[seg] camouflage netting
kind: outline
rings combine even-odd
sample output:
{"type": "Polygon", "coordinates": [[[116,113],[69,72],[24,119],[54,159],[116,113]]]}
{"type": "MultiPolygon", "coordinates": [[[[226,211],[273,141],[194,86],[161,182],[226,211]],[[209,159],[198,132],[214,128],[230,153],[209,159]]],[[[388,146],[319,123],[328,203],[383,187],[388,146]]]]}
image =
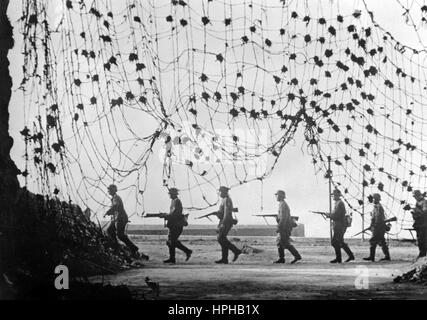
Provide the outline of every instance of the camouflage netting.
{"type": "Polygon", "coordinates": [[[407,282],[411,282],[420,284],[427,285],[427,258],[424,258],[419,260],[412,266],[411,270],[399,276],[394,279],[394,282],[399,283],[407,282]]]}

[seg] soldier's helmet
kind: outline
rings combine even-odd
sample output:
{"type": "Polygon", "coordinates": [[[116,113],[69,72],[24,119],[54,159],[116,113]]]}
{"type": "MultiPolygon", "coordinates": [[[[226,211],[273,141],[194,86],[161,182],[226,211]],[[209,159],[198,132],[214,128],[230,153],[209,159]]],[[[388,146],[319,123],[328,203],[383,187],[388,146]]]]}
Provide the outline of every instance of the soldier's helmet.
{"type": "Polygon", "coordinates": [[[279,190],[274,194],[276,195],[280,195],[284,197],[286,197],[286,195],[285,191],[281,190],[279,190]]]}
{"type": "Polygon", "coordinates": [[[168,192],[169,194],[174,195],[178,195],[179,191],[177,188],[170,188],[168,192]]]}
{"type": "Polygon", "coordinates": [[[376,193],[374,193],[373,195],[372,193],[372,197],[375,201],[375,198],[377,200],[381,200],[381,198],[380,194],[376,193]]]}
{"type": "Polygon", "coordinates": [[[225,186],[220,186],[218,190],[221,192],[227,192],[231,189],[225,186]]]}
{"type": "Polygon", "coordinates": [[[413,196],[416,197],[420,197],[420,196],[424,197],[424,194],[419,190],[414,190],[413,192],[413,196]]]}
{"type": "Polygon", "coordinates": [[[336,189],[334,189],[331,195],[332,195],[336,196],[334,195],[341,196],[342,196],[342,194],[340,190],[336,189]]]}
{"type": "Polygon", "coordinates": [[[117,189],[117,186],[113,184],[112,184],[108,186],[108,190],[115,191],[116,193],[117,189]]]}

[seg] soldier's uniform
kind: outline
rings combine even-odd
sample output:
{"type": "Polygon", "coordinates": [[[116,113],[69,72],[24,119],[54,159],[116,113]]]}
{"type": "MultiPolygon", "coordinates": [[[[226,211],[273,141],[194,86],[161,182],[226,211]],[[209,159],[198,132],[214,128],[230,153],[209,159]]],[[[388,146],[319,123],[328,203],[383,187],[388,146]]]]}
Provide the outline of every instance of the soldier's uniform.
{"type": "Polygon", "coordinates": [[[421,199],[417,200],[415,208],[413,215],[414,222],[413,227],[417,233],[417,241],[419,249],[419,257],[425,257],[427,249],[427,200],[422,197],[421,199]]]}
{"type": "Polygon", "coordinates": [[[333,222],[333,235],[331,243],[335,251],[336,259],[330,262],[337,262],[342,263],[341,248],[347,253],[348,257],[347,261],[354,260],[354,256],[348,245],[344,241],[344,235],[346,231],[347,227],[346,214],[346,209],[343,201],[340,199],[335,202],[334,209],[330,217],[333,222]]]}
{"type": "Polygon", "coordinates": [[[364,258],[364,260],[368,260],[375,261],[375,253],[377,245],[380,245],[382,249],[385,256],[383,260],[390,260],[390,256],[388,247],[385,238],[386,228],[384,208],[380,203],[376,203],[373,210],[372,215],[371,224],[370,228],[372,232],[372,236],[370,240],[369,239],[370,245],[370,255],[368,258],[364,258]]]}
{"type": "Polygon", "coordinates": [[[176,248],[180,249],[186,254],[187,260],[190,258],[192,251],[182,244],[178,239],[182,232],[185,225],[187,225],[183,212],[182,204],[179,198],[173,198],[171,202],[169,214],[164,217],[167,221],[166,227],[169,229],[167,244],[169,248],[169,260],[164,261],[166,262],[175,263],[175,254],[176,248]]]}
{"type": "Polygon", "coordinates": [[[126,224],[128,223],[128,217],[126,212],[124,208],[122,200],[118,194],[114,194],[111,199],[112,203],[111,209],[109,210],[112,217],[110,225],[107,230],[107,233],[110,237],[116,244],[118,243],[117,238],[123,242],[135,255],[138,251],[138,247],[134,244],[130,240],[125,233],[126,224]]]}
{"type": "Polygon", "coordinates": [[[218,233],[217,240],[221,247],[222,253],[222,259],[216,262],[221,263],[228,263],[228,251],[231,250],[234,254],[234,261],[242,252],[226,238],[233,225],[234,219],[232,215],[233,209],[233,204],[231,198],[227,195],[226,197],[222,198],[218,213],[219,222],[217,232],[218,233]]]}
{"type": "Polygon", "coordinates": [[[290,237],[293,226],[292,219],[290,213],[290,209],[286,201],[282,200],[279,203],[278,214],[276,219],[277,221],[277,237],[276,242],[278,250],[279,258],[277,262],[281,263],[285,263],[285,249],[289,250],[294,257],[294,262],[301,260],[301,256],[297,250],[290,242],[290,237]]]}

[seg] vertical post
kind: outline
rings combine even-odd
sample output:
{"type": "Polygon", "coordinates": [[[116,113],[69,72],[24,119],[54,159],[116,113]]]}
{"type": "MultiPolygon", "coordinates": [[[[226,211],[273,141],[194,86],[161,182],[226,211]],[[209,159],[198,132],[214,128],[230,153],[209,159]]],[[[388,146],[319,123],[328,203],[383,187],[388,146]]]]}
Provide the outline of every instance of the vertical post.
{"type": "Polygon", "coordinates": [[[363,167],[362,170],[362,242],[364,242],[365,238],[364,232],[363,231],[365,228],[365,171],[363,167]]]}
{"type": "MultiPolygon", "coordinates": [[[[331,163],[331,158],[332,157],[328,156],[328,171],[329,189],[329,214],[333,213],[332,212],[332,202],[331,197],[332,189],[331,191],[332,185],[332,180],[331,163]]],[[[332,241],[332,220],[330,220],[330,238],[332,241]]]]}

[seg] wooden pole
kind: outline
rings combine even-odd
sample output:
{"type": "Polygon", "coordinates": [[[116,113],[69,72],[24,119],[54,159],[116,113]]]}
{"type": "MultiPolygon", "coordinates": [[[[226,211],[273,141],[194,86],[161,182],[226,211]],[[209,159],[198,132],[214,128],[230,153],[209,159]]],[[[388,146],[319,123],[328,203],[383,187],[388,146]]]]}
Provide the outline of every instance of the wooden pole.
{"type": "Polygon", "coordinates": [[[363,177],[362,186],[362,242],[364,242],[365,238],[363,230],[365,229],[365,182],[365,171],[363,167],[362,169],[362,179],[363,177]]]}
{"type": "MultiPolygon", "coordinates": [[[[332,180],[331,163],[331,159],[332,158],[328,157],[328,171],[329,189],[329,214],[333,213],[332,212],[332,201],[331,197],[332,189],[331,191],[332,185],[332,180]]],[[[333,237],[332,232],[332,220],[330,220],[330,236],[331,242],[333,237]]]]}

